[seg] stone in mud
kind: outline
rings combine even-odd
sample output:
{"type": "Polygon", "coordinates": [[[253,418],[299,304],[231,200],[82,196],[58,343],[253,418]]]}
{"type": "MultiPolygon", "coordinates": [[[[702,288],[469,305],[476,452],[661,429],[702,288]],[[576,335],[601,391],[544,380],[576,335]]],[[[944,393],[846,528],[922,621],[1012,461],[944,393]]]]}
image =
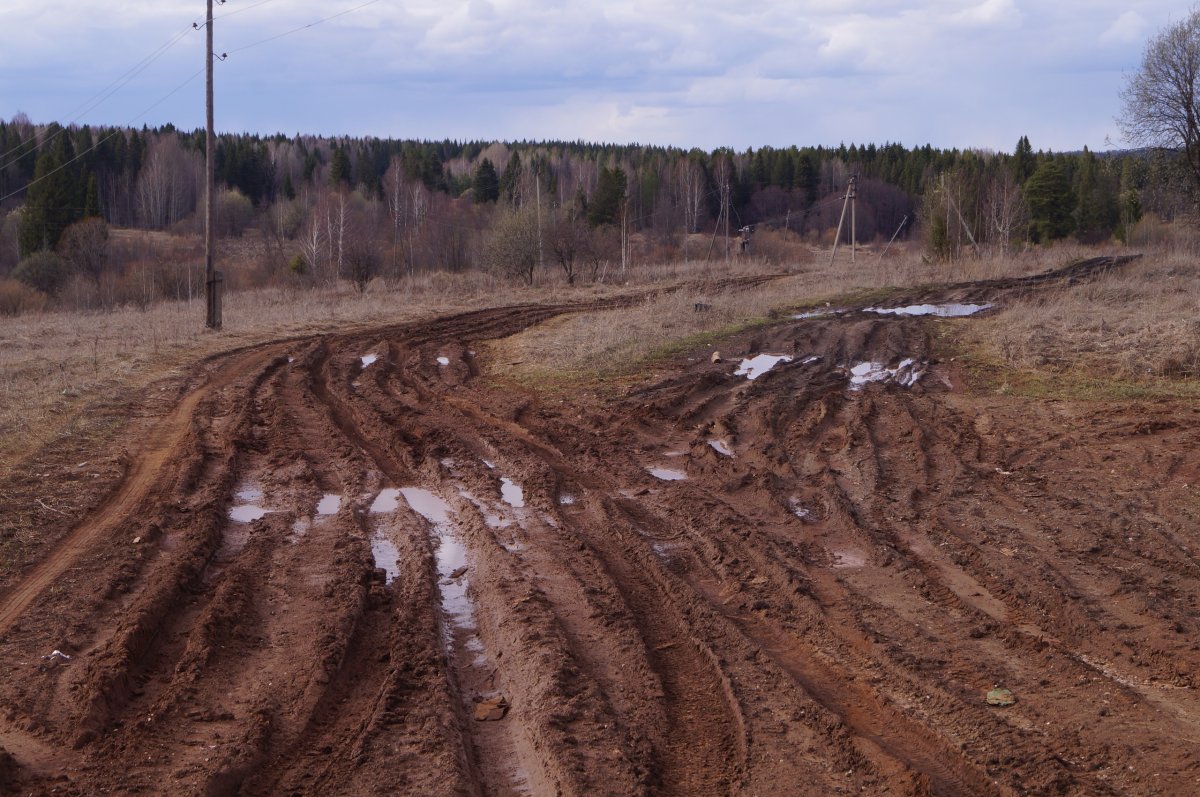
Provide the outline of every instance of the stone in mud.
{"type": "Polygon", "coordinates": [[[1000,707],[1008,707],[1014,705],[1017,701],[1016,697],[1011,690],[1001,687],[996,687],[987,693],[986,700],[989,705],[1000,707]]]}

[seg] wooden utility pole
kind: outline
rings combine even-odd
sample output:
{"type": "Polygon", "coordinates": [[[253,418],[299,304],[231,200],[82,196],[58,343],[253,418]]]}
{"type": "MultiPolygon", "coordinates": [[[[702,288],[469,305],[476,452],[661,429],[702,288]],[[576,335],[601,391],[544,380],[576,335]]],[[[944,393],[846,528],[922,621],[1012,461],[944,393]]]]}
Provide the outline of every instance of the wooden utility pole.
{"type": "Polygon", "coordinates": [[[857,237],[856,214],[856,200],[857,196],[856,183],[857,175],[851,177],[849,187],[849,195],[851,215],[852,263],[856,262],[857,237]]]}
{"type": "Polygon", "coordinates": [[[725,228],[726,259],[727,267],[731,262],[730,222],[730,213],[731,195],[729,180],[727,176],[722,186],[725,228]]]}
{"type": "Polygon", "coordinates": [[[214,269],[213,225],[215,213],[215,148],[213,86],[213,0],[207,0],[206,32],[206,162],[205,219],[205,271],[206,293],[206,326],[211,329],[220,329],[222,325],[221,286],[221,274],[214,269]]]}
{"type": "Polygon", "coordinates": [[[851,177],[845,196],[833,247],[830,260],[830,266],[832,267],[841,238],[847,210],[856,193],[855,185],[856,177],[851,177]]]}

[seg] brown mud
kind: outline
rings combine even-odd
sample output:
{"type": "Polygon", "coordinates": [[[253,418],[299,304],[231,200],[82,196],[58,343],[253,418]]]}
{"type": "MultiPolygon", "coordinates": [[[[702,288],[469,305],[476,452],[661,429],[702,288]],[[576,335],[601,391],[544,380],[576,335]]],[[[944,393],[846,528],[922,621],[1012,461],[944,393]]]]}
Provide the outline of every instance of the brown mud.
{"type": "MultiPolygon", "coordinates": [[[[41,497],[43,541],[35,559],[5,575],[0,604],[0,794],[767,795],[1189,794],[1200,789],[1198,664],[1200,413],[1184,402],[1041,402],[971,393],[953,362],[939,362],[929,320],[854,312],[777,322],[721,344],[725,363],[693,351],[616,399],[535,395],[482,376],[481,347],[579,307],[524,306],[255,347],[204,362],[164,400],[150,400],[106,493],[49,473],[0,486],[3,512],[24,511],[41,497]],[[792,357],[753,381],[734,374],[738,358],[766,352],[792,357]],[[989,706],[986,693],[999,684],[1017,695],[1012,707],[989,706]]],[[[897,301],[1002,301],[1015,294],[1078,282],[1123,263],[1108,259],[1033,278],[908,292],[897,301]]]]}

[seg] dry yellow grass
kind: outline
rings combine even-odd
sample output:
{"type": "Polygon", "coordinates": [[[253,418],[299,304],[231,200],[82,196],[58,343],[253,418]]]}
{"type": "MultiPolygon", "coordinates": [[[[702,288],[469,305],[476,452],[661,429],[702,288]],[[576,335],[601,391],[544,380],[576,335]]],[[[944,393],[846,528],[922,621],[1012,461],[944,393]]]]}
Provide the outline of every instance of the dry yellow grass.
{"type": "Polygon", "coordinates": [[[1178,380],[1200,376],[1200,261],[1188,254],[1160,250],[1120,270],[1084,284],[1065,287],[1019,299],[991,315],[961,328],[962,341],[983,360],[1014,370],[1078,380],[1083,378],[1127,382],[1174,380],[1174,386],[1156,385],[1163,392],[1190,392],[1178,380]]]}

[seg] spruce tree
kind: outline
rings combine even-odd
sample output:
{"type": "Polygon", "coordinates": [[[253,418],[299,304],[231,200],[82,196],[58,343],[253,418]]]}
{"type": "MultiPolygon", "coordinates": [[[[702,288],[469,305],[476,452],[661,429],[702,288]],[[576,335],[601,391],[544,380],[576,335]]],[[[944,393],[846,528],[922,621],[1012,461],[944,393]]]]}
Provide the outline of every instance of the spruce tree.
{"type": "Polygon", "coordinates": [[[494,202],[498,201],[500,194],[500,184],[495,167],[489,159],[484,158],[477,167],[474,175],[472,185],[474,201],[477,203],[494,202]]]}
{"type": "Polygon", "coordinates": [[[511,203],[520,204],[519,190],[523,167],[519,153],[514,152],[505,168],[499,182],[500,193],[511,203]]]}
{"type": "Polygon", "coordinates": [[[351,164],[348,154],[344,148],[336,146],[331,157],[329,175],[330,183],[335,187],[350,185],[351,173],[351,164]]]}
{"type": "Polygon", "coordinates": [[[1064,165],[1058,158],[1046,162],[1033,173],[1026,184],[1024,191],[1031,218],[1030,238],[1036,243],[1045,243],[1071,235],[1075,228],[1074,212],[1076,196],[1068,179],[1064,165]]]}
{"type": "Polygon", "coordinates": [[[28,189],[19,237],[20,256],[24,257],[43,249],[53,250],[65,229],[72,223],[80,218],[79,193],[75,179],[68,168],[63,168],[63,163],[54,152],[46,151],[38,157],[34,173],[34,179],[28,189]]]}

